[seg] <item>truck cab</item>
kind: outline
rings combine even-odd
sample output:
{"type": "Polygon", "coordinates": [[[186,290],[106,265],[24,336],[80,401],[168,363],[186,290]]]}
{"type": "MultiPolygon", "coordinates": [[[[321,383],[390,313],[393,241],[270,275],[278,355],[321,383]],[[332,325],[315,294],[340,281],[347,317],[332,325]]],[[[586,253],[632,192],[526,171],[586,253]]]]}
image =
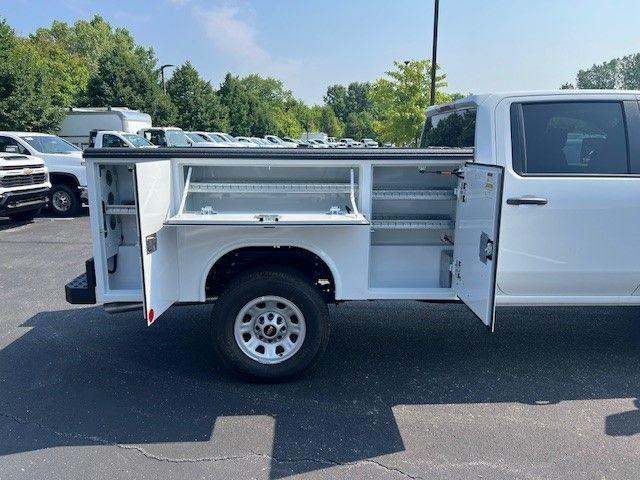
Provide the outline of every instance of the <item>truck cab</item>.
{"type": "Polygon", "coordinates": [[[155,147],[153,144],[138,134],[120,131],[116,131],[108,130],[104,131],[100,130],[92,130],[90,133],[90,139],[89,148],[151,148],[155,147]]]}
{"type": "Polygon", "coordinates": [[[636,304],[640,299],[640,259],[634,242],[640,233],[640,224],[636,221],[640,208],[640,114],[638,105],[639,91],[579,91],[563,90],[544,92],[522,92],[474,96],[428,109],[420,147],[474,147],[476,161],[483,161],[505,168],[504,201],[502,206],[500,263],[497,281],[497,296],[499,304],[532,305],[636,304]],[[607,247],[613,238],[617,246],[607,247]]]}

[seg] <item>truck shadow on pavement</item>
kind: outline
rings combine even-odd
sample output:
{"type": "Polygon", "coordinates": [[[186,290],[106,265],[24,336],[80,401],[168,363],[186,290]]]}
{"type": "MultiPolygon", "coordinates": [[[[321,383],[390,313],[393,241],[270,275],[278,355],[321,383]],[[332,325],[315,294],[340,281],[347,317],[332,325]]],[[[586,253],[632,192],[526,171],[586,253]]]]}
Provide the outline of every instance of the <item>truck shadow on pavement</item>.
{"type": "MultiPolygon", "coordinates": [[[[403,451],[405,447],[392,408],[399,405],[426,405],[519,402],[539,409],[562,401],[638,397],[640,390],[638,309],[633,307],[582,309],[578,308],[500,309],[496,334],[490,335],[461,305],[424,305],[416,303],[353,303],[331,308],[332,334],[327,353],[317,369],[295,382],[273,385],[242,383],[220,371],[210,353],[207,306],[173,308],[149,329],[138,312],[109,316],[97,307],[39,313],[12,332],[13,340],[0,351],[0,419],[7,425],[19,424],[37,433],[18,435],[13,427],[0,429],[0,455],[71,445],[137,445],[134,449],[158,459],[216,460],[231,456],[253,455],[270,459],[272,479],[403,451]],[[272,422],[251,422],[251,418],[272,418],[272,422]]],[[[640,432],[640,409],[601,419],[607,435],[632,435],[640,432]]]]}

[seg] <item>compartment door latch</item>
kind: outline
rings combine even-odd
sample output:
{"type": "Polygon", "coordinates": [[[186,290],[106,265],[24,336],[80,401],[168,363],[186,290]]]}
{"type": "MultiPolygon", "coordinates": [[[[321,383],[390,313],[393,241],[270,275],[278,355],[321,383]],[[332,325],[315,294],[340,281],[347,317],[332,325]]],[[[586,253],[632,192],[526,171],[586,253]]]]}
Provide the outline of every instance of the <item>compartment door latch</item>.
{"type": "Polygon", "coordinates": [[[480,237],[479,252],[479,257],[482,263],[486,264],[488,260],[493,260],[493,246],[494,244],[487,234],[483,232],[480,237]]]}
{"type": "Polygon", "coordinates": [[[145,238],[146,248],[146,250],[147,254],[151,254],[157,250],[157,235],[158,234],[154,233],[150,235],[149,235],[145,238]]]}

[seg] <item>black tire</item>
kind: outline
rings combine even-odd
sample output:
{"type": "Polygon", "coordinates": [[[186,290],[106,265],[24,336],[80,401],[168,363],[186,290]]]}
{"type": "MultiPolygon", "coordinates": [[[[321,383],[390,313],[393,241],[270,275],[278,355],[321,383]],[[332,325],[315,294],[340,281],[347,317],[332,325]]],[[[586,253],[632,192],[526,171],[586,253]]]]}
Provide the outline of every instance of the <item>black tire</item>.
{"type": "Polygon", "coordinates": [[[317,289],[302,275],[296,271],[283,269],[271,269],[259,271],[251,271],[236,277],[219,296],[213,308],[211,326],[211,335],[215,352],[224,366],[233,373],[251,381],[276,382],[291,379],[314,366],[326,348],[329,336],[329,325],[327,305],[317,289]],[[235,338],[234,329],[236,318],[242,309],[249,303],[263,296],[274,296],[281,297],[294,304],[300,311],[304,317],[306,332],[299,349],[290,358],[274,364],[263,364],[243,352],[235,338]]]}
{"type": "Polygon", "coordinates": [[[73,216],[78,213],[81,207],[81,201],[79,193],[77,190],[66,184],[54,184],[51,189],[50,194],[50,206],[51,210],[55,215],[63,217],[73,216]],[[59,196],[62,201],[58,201],[57,196],[59,196]]]}
{"type": "Polygon", "coordinates": [[[35,217],[39,215],[41,211],[41,208],[37,208],[39,209],[25,211],[16,213],[9,215],[10,220],[16,222],[28,222],[32,221],[35,217]]]}

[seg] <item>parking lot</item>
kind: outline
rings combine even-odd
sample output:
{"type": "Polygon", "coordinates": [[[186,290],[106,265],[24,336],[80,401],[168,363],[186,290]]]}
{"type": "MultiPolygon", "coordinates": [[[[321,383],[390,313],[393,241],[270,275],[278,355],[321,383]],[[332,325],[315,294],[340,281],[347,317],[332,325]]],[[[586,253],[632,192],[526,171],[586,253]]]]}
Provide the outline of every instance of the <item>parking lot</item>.
{"type": "Polygon", "coordinates": [[[634,478],[640,468],[640,369],[640,321],[637,308],[596,308],[498,309],[497,332],[490,336],[462,305],[406,303],[350,303],[331,308],[332,334],[326,356],[317,369],[299,381],[276,385],[246,384],[222,373],[211,356],[208,332],[209,306],[174,307],[149,329],[138,311],[110,316],[98,308],[77,308],[64,303],[64,284],[80,272],[91,250],[87,216],[73,219],[37,218],[33,224],[16,225],[0,218],[0,478],[260,478],[482,478],[634,478]]]}

